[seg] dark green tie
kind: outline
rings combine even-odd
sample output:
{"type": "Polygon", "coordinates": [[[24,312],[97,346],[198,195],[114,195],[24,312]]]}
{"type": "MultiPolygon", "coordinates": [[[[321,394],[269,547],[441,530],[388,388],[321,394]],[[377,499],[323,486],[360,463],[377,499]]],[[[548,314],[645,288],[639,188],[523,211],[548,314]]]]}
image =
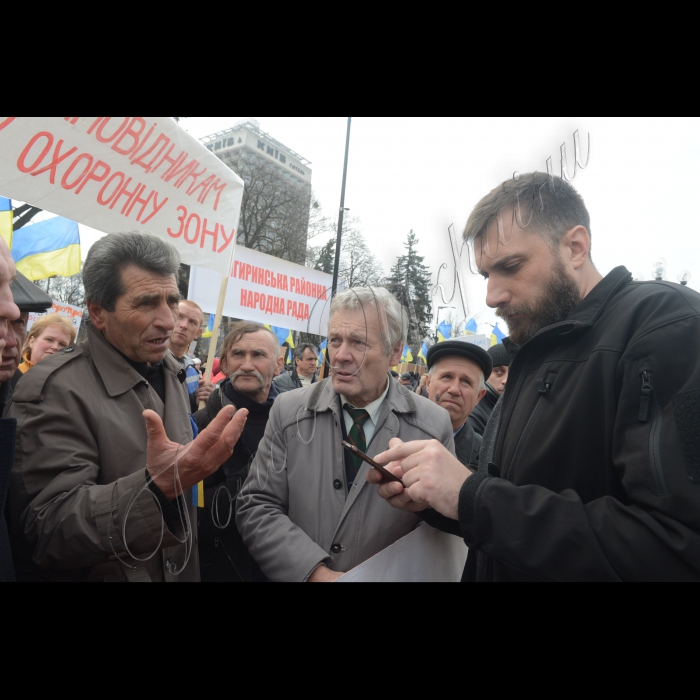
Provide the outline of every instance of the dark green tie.
{"type": "MultiPolygon", "coordinates": [[[[370,421],[370,416],[367,411],[360,409],[355,409],[347,404],[343,408],[351,417],[353,421],[353,426],[349,433],[349,442],[362,452],[366,454],[367,448],[367,443],[364,430],[364,426],[369,419],[370,421]]],[[[354,454],[352,457],[356,474],[358,474],[363,464],[363,460],[354,454]]]]}

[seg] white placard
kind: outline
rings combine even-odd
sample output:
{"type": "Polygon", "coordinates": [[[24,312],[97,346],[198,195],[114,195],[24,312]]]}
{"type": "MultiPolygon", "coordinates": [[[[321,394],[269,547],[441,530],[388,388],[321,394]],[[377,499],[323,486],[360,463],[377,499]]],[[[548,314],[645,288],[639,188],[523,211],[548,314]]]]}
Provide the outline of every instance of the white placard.
{"type": "MultiPolygon", "coordinates": [[[[223,312],[225,316],[323,336],[327,334],[333,276],[238,246],[223,312]]],[[[197,303],[207,313],[215,313],[222,276],[193,267],[191,271],[188,299],[197,303]]],[[[342,283],[338,287],[344,289],[342,283]]]]}
{"type": "Polygon", "coordinates": [[[462,539],[442,532],[424,524],[413,532],[338,580],[337,583],[457,583],[461,582],[468,556],[468,549],[462,539]]]}
{"type": "Polygon", "coordinates": [[[492,346],[492,340],[483,335],[468,335],[465,339],[468,343],[476,345],[487,352],[492,346]]]}
{"type": "Polygon", "coordinates": [[[153,233],[172,243],[180,252],[183,262],[224,274],[230,269],[236,238],[243,192],[243,181],[200,143],[182,129],[169,117],[0,117],[0,195],[28,203],[107,233],[138,230],[153,233]]]}
{"type": "Polygon", "coordinates": [[[53,306],[48,312],[43,314],[30,312],[27,325],[27,331],[29,332],[36,321],[43,316],[57,314],[70,320],[77,333],[79,333],[84,313],[83,309],[59,302],[54,300],[53,306]]]}

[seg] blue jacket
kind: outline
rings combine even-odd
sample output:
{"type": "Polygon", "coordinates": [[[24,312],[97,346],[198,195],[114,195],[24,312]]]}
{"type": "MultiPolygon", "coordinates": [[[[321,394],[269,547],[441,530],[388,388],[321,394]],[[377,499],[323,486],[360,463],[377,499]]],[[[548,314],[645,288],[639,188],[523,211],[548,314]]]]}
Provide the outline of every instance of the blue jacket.
{"type": "Polygon", "coordinates": [[[4,514],[10,474],[14,458],[14,452],[16,432],[16,420],[0,420],[0,583],[7,583],[15,580],[6,522],[4,514]]]}

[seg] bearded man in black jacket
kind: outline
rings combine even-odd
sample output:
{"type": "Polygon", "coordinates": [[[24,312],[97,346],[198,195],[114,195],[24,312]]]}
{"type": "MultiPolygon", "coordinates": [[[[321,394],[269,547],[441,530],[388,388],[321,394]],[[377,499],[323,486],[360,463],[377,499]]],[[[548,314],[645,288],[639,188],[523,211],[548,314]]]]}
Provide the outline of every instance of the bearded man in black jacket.
{"type": "MultiPolygon", "coordinates": [[[[482,582],[537,581],[700,581],[700,294],[667,282],[635,283],[626,268],[617,268],[603,279],[591,260],[590,217],[582,199],[569,183],[537,173],[515,179],[494,190],[477,205],[467,225],[464,238],[473,244],[478,271],[489,281],[487,302],[509,325],[511,336],[505,342],[512,359],[508,384],[487,428],[477,474],[472,475],[435,442],[396,445],[376,459],[402,477],[407,491],[398,484],[383,484],[379,491],[394,507],[424,513],[425,520],[445,531],[463,536],[471,552],[464,580],[482,582]],[[679,355],[678,346],[692,349],[679,355]]],[[[367,477],[376,484],[376,472],[367,477]]]]}
{"type": "Polygon", "coordinates": [[[248,409],[249,414],[245,429],[230,458],[217,473],[205,481],[205,505],[199,511],[199,548],[202,582],[265,582],[264,577],[246,549],[236,527],[235,518],[236,497],[247,477],[252,463],[265,432],[274,401],[280,393],[273,380],[283,370],[284,360],[280,356],[280,345],[277,336],[259,324],[241,322],[232,327],[224,342],[221,352],[221,370],[229,377],[216,387],[204,409],[195,414],[194,418],[200,431],[205,429],[225,406],[248,409]]]}

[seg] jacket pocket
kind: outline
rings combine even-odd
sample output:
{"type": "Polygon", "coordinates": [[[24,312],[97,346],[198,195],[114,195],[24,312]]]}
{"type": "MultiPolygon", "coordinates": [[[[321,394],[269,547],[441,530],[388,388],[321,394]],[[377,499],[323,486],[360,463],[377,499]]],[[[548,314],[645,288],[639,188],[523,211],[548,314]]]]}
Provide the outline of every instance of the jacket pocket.
{"type": "Polygon", "coordinates": [[[648,448],[650,469],[654,483],[656,495],[661,498],[670,495],[665,476],[661,456],[661,438],[663,423],[663,413],[653,386],[653,372],[646,370],[641,373],[642,386],[639,421],[643,423],[651,423],[648,448]]]}
{"type": "Polygon", "coordinates": [[[516,447],[511,463],[513,468],[517,467],[519,461],[530,434],[547,397],[551,391],[553,382],[550,378],[537,379],[538,393],[539,395],[529,419],[516,447]]]}

